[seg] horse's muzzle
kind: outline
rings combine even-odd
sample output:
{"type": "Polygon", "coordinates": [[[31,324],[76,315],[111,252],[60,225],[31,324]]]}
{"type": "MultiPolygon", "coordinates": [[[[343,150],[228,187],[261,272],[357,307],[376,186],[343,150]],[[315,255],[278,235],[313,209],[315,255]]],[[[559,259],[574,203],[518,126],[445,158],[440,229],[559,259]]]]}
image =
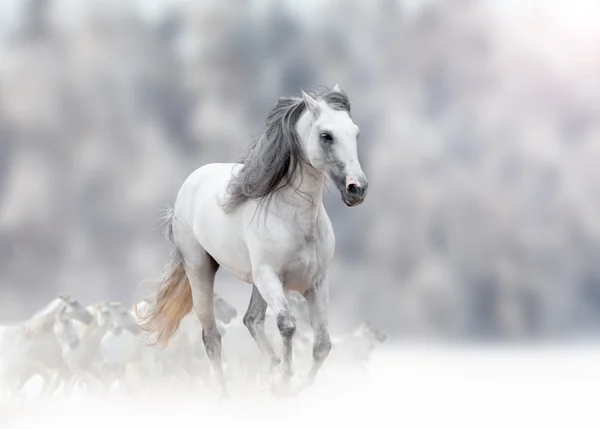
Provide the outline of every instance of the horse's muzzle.
{"type": "Polygon", "coordinates": [[[368,182],[365,180],[359,181],[357,180],[347,179],[345,189],[341,193],[342,199],[345,204],[349,207],[360,205],[365,199],[367,194],[368,182]]]}

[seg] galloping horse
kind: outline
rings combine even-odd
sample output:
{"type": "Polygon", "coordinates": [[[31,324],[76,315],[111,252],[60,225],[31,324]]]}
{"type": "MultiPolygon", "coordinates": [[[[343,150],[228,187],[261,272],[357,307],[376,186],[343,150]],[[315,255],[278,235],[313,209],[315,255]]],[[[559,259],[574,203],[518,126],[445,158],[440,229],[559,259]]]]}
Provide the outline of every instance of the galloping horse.
{"type": "Polygon", "coordinates": [[[180,320],[193,309],[201,324],[203,344],[225,396],[227,392],[221,357],[221,338],[215,320],[213,287],[216,271],[222,266],[243,281],[253,285],[250,302],[243,321],[265,357],[269,359],[273,369],[280,364],[283,383],[287,384],[292,374],[292,339],[296,329],[296,323],[283,289],[299,291],[305,297],[313,332],[313,364],[306,380],[311,384],[332,346],[328,330],[329,270],[334,253],[335,239],[333,228],[322,201],[326,177],[330,178],[340,192],[343,202],[350,207],[359,205],[366,197],[368,183],[359,163],[357,152],[359,129],[351,118],[351,105],[347,94],[336,86],[319,94],[302,92],[302,97],[280,97],[266,120],[266,127],[259,138],[239,163],[208,163],[190,174],[180,188],[173,209],[166,212],[166,235],[173,246],[171,258],[157,293],[156,304],[146,316],[140,315],[142,329],[156,338],[155,344],[166,345],[178,328],[180,320]],[[282,362],[276,355],[265,334],[264,323],[267,306],[274,312],[283,343],[282,362]]]}

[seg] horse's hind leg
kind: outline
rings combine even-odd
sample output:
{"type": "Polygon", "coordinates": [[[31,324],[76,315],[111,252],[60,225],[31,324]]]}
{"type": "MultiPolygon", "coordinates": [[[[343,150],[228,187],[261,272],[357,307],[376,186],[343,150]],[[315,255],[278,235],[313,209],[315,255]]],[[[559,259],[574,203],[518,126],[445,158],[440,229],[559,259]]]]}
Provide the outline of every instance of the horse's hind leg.
{"type": "Polygon", "coordinates": [[[247,310],[243,318],[243,323],[248,329],[251,335],[254,339],[260,350],[264,356],[270,359],[271,369],[280,364],[280,360],[276,355],[265,333],[264,326],[267,307],[267,303],[263,298],[255,285],[254,284],[249,305],[247,310]]]}
{"type": "Polygon", "coordinates": [[[194,310],[202,325],[202,338],[206,352],[224,394],[226,394],[226,386],[222,362],[222,348],[221,335],[217,328],[214,312],[213,301],[213,289],[215,269],[211,275],[207,269],[204,274],[196,277],[190,277],[190,284],[192,289],[194,310]]]}
{"type": "Polygon", "coordinates": [[[202,337],[205,349],[222,390],[222,394],[226,396],[227,392],[222,362],[222,350],[221,335],[217,327],[214,312],[214,279],[219,266],[217,262],[195,241],[189,239],[184,243],[180,243],[180,250],[183,256],[185,271],[190,284],[192,295],[194,312],[202,325],[202,337]]]}

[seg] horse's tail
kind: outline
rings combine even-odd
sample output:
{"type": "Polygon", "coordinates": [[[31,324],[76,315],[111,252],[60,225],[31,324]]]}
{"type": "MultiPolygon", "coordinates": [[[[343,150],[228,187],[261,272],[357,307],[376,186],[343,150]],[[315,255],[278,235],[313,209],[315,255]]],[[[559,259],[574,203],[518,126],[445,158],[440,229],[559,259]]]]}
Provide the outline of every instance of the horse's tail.
{"type": "Polygon", "coordinates": [[[156,335],[154,340],[150,345],[166,346],[173,335],[177,332],[180,322],[193,308],[192,291],[184,267],[182,255],[173,240],[172,224],[173,220],[173,210],[168,210],[165,215],[166,229],[166,236],[174,245],[168,265],[158,288],[155,305],[149,308],[147,314],[140,314],[139,307],[135,308],[136,315],[139,320],[140,329],[147,334],[156,335]]]}

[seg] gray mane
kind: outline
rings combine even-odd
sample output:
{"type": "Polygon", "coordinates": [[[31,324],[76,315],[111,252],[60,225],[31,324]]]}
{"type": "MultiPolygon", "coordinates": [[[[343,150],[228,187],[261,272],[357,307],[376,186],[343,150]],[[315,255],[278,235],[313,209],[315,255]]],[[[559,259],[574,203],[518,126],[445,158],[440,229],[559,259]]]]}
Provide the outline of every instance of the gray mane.
{"type": "MultiPolygon", "coordinates": [[[[304,149],[296,130],[296,123],[306,108],[306,104],[303,98],[295,97],[280,97],[267,118],[264,131],[239,162],[242,166],[238,173],[234,175],[228,185],[228,197],[223,204],[224,211],[229,212],[237,208],[249,199],[259,200],[259,208],[264,204],[268,204],[276,192],[290,185],[297,173],[302,175],[302,167],[308,163],[304,149]]],[[[326,88],[319,94],[309,94],[319,100],[323,100],[333,109],[347,111],[350,115],[351,107],[349,99],[345,92],[332,91],[326,88]]]]}

